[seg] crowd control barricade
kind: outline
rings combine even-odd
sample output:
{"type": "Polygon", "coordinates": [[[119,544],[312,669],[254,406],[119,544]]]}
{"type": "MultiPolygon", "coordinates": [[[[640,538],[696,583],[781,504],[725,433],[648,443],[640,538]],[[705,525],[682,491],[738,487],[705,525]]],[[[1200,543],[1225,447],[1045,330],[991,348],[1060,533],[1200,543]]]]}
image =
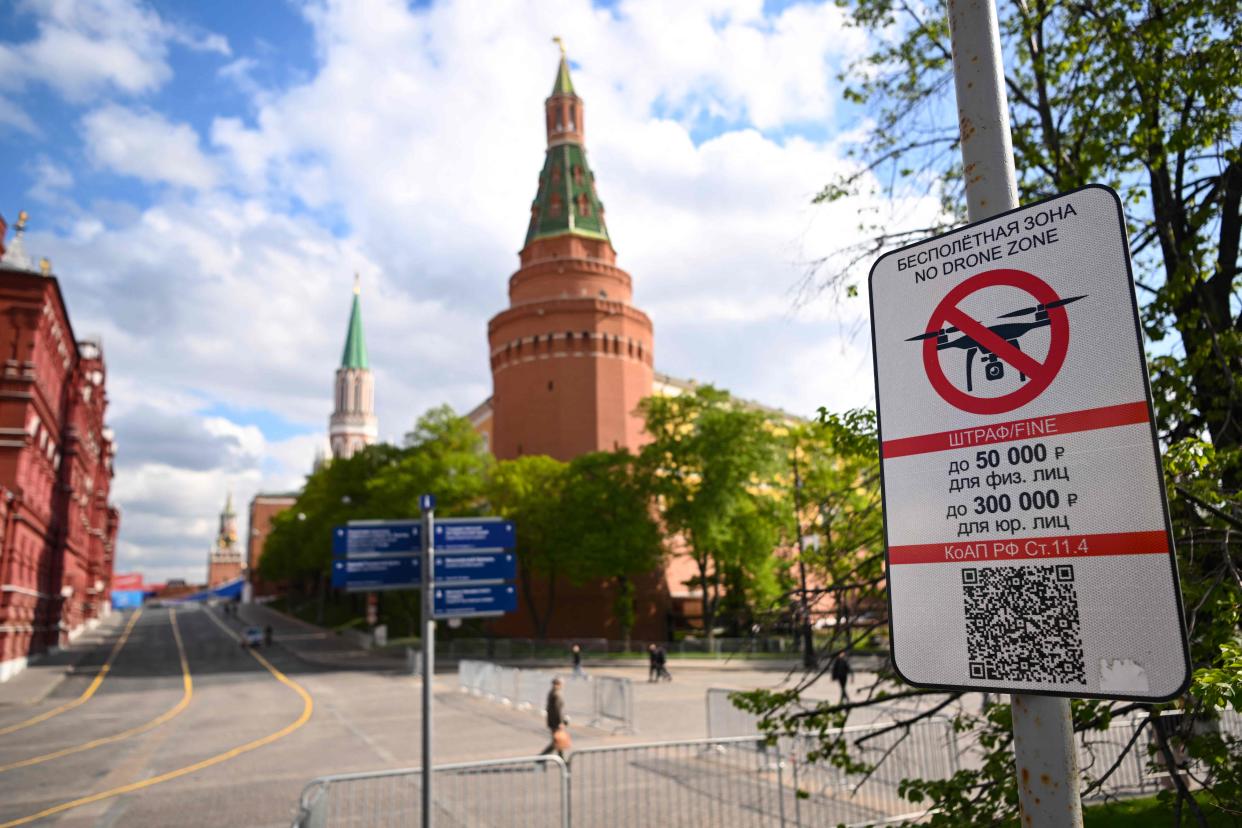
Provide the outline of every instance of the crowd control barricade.
{"type": "Polygon", "coordinates": [[[634,714],[633,709],[633,685],[630,680],[611,677],[593,677],[595,718],[590,724],[603,728],[612,728],[614,732],[633,733],[634,714]]]}
{"type": "MultiPolygon", "coordinates": [[[[441,765],[434,768],[434,823],[439,828],[569,828],[567,765],[557,756],[532,757],[441,765]]],[[[397,770],[324,776],[311,781],[303,790],[293,828],[407,828],[421,825],[422,770],[415,768],[397,770]]]]}
{"type": "Polygon", "coordinates": [[[541,670],[504,667],[486,662],[463,659],[459,664],[459,686],[461,691],[543,716],[552,679],[561,678],[565,714],[574,723],[582,723],[619,732],[635,733],[632,683],[629,679],[599,676],[578,676],[541,670]]]}
{"type": "Polygon", "coordinates": [[[570,754],[570,825],[598,828],[629,828],[633,826],[659,826],[663,828],[689,828],[693,826],[785,826],[784,814],[794,798],[794,791],[783,784],[781,763],[764,761],[757,738],[695,740],[581,749],[570,754]]]}

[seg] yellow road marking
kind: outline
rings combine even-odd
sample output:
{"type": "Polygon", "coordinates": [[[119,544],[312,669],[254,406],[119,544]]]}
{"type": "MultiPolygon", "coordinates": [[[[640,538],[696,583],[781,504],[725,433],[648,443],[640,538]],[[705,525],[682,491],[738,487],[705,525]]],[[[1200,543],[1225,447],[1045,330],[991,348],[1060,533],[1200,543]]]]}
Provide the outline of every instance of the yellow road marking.
{"type": "Polygon", "coordinates": [[[76,699],[44,713],[18,723],[0,729],[0,736],[8,734],[31,726],[54,717],[83,704],[92,697],[107,676],[115,659],[126,642],[143,611],[140,607],[134,614],[126,626],[121,637],[117,641],[104,664],[86,690],[76,699]]]}
{"type": "MultiPolygon", "coordinates": [[[[294,721],[280,730],[196,763],[136,782],[114,788],[57,805],[31,815],[0,824],[0,828],[12,828],[96,802],[140,790],[202,770],[277,741],[297,730],[309,720],[314,707],[312,698],[300,685],[287,677],[258,652],[248,648],[249,652],[278,680],[295,691],[303,699],[304,706],[301,715],[294,721]]],[[[207,609],[208,616],[231,636],[237,638],[207,609]]]]}
{"type": "Polygon", "coordinates": [[[0,773],[19,768],[38,764],[112,743],[149,731],[167,722],[184,710],[189,704],[193,695],[193,684],[183,642],[177,622],[176,609],[170,611],[170,621],[178,650],[183,677],[183,696],[178,703],[160,716],[145,723],[110,736],[104,737],[42,755],[0,766],[0,773]]]}

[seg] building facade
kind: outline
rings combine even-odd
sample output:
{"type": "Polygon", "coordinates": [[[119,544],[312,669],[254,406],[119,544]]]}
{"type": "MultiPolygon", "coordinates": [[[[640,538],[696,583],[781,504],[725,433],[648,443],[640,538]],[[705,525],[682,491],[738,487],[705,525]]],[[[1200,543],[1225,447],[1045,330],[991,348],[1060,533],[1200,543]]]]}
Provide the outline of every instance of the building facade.
{"type": "Polygon", "coordinates": [[[562,55],[551,95],[545,100],[546,151],[518,269],[508,282],[509,307],[489,320],[488,335],[493,386],[490,448],[498,458],[507,459],[526,454],[544,454],[564,461],[595,450],[636,449],[642,444],[642,421],[635,411],[640,400],[652,393],[653,327],[647,315],[632,304],[632,279],[618,266],[584,145],[584,104],[573,88],[567,59],[562,55]]]}
{"type": "Polygon", "coordinates": [[[329,439],[333,458],[348,458],[364,447],[374,443],[378,435],[377,419],[374,412],[374,383],[367,356],[360,306],[360,287],[355,276],[354,294],[344,350],[340,367],[336,371],[334,409],[329,422],[329,439]]]}
{"type": "Polygon", "coordinates": [[[266,540],[272,529],[272,520],[278,514],[293,506],[297,499],[298,493],[260,493],[253,497],[249,506],[247,540],[247,572],[253,595],[259,596],[273,594],[277,591],[275,586],[264,582],[258,577],[258,567],[266,540]]]}
{"type": "Polygon", "coordinates": [[[75,338],[59,283],[45,259],[35,270],[24,248],[25,213],[20,214],[14,237],[0,259],[0,664],[0,680],[22,670],[30,657],[64,645],[107,613],[120,514],[109,501],[115,448],[111,431],[106,426],[106,369],[100,343],[75,338]]]}

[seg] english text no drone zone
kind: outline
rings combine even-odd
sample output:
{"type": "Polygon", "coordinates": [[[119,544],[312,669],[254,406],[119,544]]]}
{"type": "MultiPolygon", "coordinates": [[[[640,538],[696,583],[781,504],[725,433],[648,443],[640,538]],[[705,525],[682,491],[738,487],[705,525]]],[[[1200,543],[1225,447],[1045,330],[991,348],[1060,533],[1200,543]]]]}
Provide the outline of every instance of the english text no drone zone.
{"type": "Polygon", "coordinates": [[[896,260],[898,272],[913,270],[915,284],[1001,260],[1007,257],[1057,243],[1061,239],[1055,223],[1078,215],[1071,203],[1057,205],[970,233],[959,234],[950,240],[914,251],[896,260]]]}

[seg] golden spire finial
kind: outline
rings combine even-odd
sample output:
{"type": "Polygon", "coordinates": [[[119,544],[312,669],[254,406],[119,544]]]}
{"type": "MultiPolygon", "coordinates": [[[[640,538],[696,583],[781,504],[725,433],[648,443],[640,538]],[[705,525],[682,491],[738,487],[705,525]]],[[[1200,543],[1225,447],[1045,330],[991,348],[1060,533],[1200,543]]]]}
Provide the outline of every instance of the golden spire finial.
{"type": "Polygon", "coordinates": [[[19,212],[15,229],[19,231],[24,231],[26,223],[28,219],[28,214],[24,209],[19,212]]]}
{"type": "Polygon", "coordinates": [[[354,278],[354,284],[353,291],[355,295],[360,295],[360,278],[359,274],[355,271],[354,278]]]}
{"type": "Polygon", "coordinates": [[[50,276],[52,271],[52,265],[50,260],[43,256],[40,260],[40,273],[45,276],[50,276]]]}
{"type": "Polygon", "coordinates": [[[552,36],[552,41],[558,45],[562,59],[566,56],[566,49],[563,41],[560,36],[552,36]]]}

